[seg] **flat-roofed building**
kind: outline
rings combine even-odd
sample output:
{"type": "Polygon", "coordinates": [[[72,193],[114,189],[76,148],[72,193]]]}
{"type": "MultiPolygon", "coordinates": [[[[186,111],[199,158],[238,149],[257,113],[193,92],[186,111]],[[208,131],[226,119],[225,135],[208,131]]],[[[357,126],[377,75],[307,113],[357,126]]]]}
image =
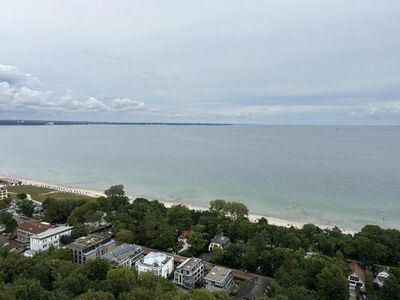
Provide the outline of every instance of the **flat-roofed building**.
{"type": "Polygon", "coordinates": [[[114,267],[134,267],[135,263],[143,256],[143,249],[137,245],[124,243],[120,245],[112,250],[102,255],[102,258],[110,261],[111,265],[114,267]]]}
{"type": "Polygon", "coordinates": [[[60,238],[66,235],[70,235],[73,227],[71,226],[61,226],[57,227],[53,227],[43,232],[30,236],[30,249],[23,254],[26,256],[31,257],[35,254],[40,252],[47,251],[51,247],[59,248],[60,244],[60,238]]]}
{"type": "Polygon", "coordinates": [[[173,257],[160,252],[151,252],[139,260],[135,263],[135,267],[139,273],[146,272],[150,272],[157,276],[166,278],[173,272],[174,266],[174,259],[173,257]]]}
{"type": "Polygon", "coordinates": [[[224,291],[229,293],[232,290],[233,286],[233,273],[231,269],[226,268],[219,266],[214,266],[212,270],[204,277],[205,284],[205,288],[210,291],[214,292],[215,291],[224,291]]]}
{"type": "Polygon", "coordinates": [[[112,239],[111,235],[102,233],[95,233],[87,236],[76,239],[73,243],[67,245],[66,248],[71,249],[72,251],[72,261],[77,264],[84,264],[89,261],[100,259],[102,255],[110,251],[116,247],[115,241],[112,239]]]}
{"type": "Polygon", "coordinates": [[[20,224],[17,229],[17,239],[19,242],[26,243],[30,242],[30,237],[33,235],[41,233],[53,227],[49,224],[47,223],[43,223],[35,221],[29,221],[20,224]]]}
{"type": "Polygon", "coordinates": [[[174,283],[183,287],[187,289],[193,288],[197,282],[202,281],[204,277],[204,264],[202,260],[198,258],[192,258],[188,258],[179,265],[176,269],[174,273],[174,283]]]}
{"type": "Polygon", "coordinates": [[[0,184],[0,200],[3,199],[9,198],[8,197],[8,193],[7,189],[5,185],[0,184]]]}

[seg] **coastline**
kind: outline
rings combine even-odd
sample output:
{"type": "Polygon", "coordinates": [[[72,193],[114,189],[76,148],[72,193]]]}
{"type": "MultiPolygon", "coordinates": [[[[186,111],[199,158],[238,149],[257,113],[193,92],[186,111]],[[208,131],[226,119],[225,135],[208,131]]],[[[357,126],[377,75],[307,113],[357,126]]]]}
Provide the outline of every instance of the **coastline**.
{"type": "MultiPolygon", "coordinates": [[[[98,191],[98,190],[78,188],[59,184],[24,178],[0,175],[0,179],[5,181],[14,182],[21,182],[22,185],[27,185],[57,190],[61,192],[72,193],[74,194],[87,196],[95,198],[105,196],[104,192],[98,191]]],[[[290,227],[301,228],[305,224],[310,222],[293,221],[266,215],[262,215],[251,213],[249,213],[248,217],[251,222],[256,222],[262,218],[266,218],[269,224],[288,228],[290,227]]],[[[156,199],[169,208],[174,205],[182,204],[189,208],[189,209],[203,211],[208,210],[208,207],[199,206],[191,204],[179,202],[174,202],[168,201],[161,199],[156,199]]],[[[352,235],[358,231],[346,228],[343,228],[338,226],[343,233],[352,235]]],[[[313,224],[323,229],[331,229],[333,226],[326,225],[322,224],[314,223],[313,224]]],[[[131,202],[135,199],[141,197],[138,195],[127,195],[131,202]]]]}

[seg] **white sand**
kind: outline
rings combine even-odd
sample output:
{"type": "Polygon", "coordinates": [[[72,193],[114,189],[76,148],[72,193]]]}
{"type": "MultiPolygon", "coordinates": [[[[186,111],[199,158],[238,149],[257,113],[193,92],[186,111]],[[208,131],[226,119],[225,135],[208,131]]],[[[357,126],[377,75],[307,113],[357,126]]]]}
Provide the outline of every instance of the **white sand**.
{"type": "MultiPolygon", "coordinates": [[[[61,192],[65,192],[92,197],[98,197],[105,196],[104,192],[93,190],[87,189],[83,189],[67,186],[46,182],[23,178],[19,178],[6,176],[0,176],[0,179],[7,181],[11,183],[21,182],[23,185],[27,185],[57,190],[61,192]]],[[[272,217],[265,215],[249,214],[249,221],[256,222],[263,217],[267,219],[269,224],[286,227],[290,227],[301,228],[307,222],[285,220],[280,218],[272,217]]],[[[159,201],[163,203],[168,208],[174,205],[181,204],[185,205],[190,209],[202,211],[208,210],[207,207],[198,206],[185,203],[181,203],[166,201],[159,199],[159,201]]],[[[348,234],[354,234],[356,231],[350,229],[344,228],[340,228],[343,233],[348,234]]],[[[317,224],[313,223],[317,226],[324,229],[332,228],[332,226],[321,224],[317,224]]],[[[128,195],[131,202],[139,196],[128,195]]]]}

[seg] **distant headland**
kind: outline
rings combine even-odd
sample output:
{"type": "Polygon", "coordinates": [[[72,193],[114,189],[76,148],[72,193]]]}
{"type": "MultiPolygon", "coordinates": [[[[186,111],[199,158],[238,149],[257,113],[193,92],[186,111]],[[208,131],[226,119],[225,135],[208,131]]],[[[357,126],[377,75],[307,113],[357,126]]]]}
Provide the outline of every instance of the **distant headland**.
{"type": "Polygon", "coordinates": [[[189,123],[183,122],[124,122],[104,122],[82,121],[68,121],[46,120],[0,120],[0,125],[11,125],[26,126],[60,125],[169,125],[174,126],[178,125],[189,126],[229,126],[235,124],[227,123],[205,123],[187,122],[189,123]]]}

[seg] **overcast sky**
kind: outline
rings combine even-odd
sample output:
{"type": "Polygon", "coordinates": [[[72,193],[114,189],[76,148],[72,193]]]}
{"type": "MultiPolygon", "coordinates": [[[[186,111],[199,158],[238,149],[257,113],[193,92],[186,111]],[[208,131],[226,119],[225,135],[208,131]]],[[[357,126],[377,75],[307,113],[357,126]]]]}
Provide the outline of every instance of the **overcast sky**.
{"type": "Polygon", "coordinates": [[[136,121],[225,122],[279,124],[377,124],[400,125],[400,0],[289,1],[285,0],[239,1],[198,0],[164,1],[41,0],[13,1],[0,0],[0,119],[28,118],[33,119],[136,121]]]}

